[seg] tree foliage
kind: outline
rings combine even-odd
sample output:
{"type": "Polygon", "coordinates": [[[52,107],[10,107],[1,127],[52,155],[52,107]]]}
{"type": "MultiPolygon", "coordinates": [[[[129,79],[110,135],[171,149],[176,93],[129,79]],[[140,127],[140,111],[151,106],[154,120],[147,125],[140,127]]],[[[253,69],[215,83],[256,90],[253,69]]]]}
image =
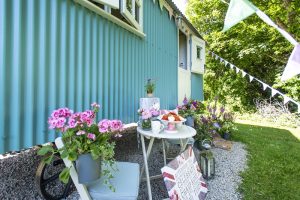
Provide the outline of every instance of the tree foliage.
{"type": "MultiPolygon", "coordinates": [[[[283,70],[292,51],[293,47],[277,30],[269,26],[254,14],[225,32],[221,32],[223,25],[228,5],[221,0],[190,0],[187,9],[187,15],[191,21],[202,35],[207,43],[207,47],[225,59],[234,64],[248,73],[270,85],[276,87],[280,91],[287,94],[296,100],[300,101],[300,80],[299,76],[282,83],[278,77],[282,74],[283,70]]],[[[217,95],[223,102],[231,105],[236,110],[251,109],[253,105],[253,99],[270,97],[270,91],[263,91],[261,84],[254,81],[250,83],[248,79],[230,70],[223,65],[208,56],[207,58],[205,78],[205,98],[210,99],[217,95]]],[[[252,0],[252,3],[269,16],[275,23],[288,32],[298,41],[300,41],[300,1],[292,0],[252,0]]]]}

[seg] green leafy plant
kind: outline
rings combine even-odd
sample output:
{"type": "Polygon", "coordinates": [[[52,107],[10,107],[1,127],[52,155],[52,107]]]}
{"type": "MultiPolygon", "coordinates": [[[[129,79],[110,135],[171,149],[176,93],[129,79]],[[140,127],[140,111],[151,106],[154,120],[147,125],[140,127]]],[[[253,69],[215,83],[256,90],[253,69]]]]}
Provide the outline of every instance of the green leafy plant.
{"type": "Polygon", "coordinates": [[[145,90],[147,94],[150,94],[154,92],[155,88],[155,84],[154,80],[150,78],[149,80],[148,78],[146,85],[145,86],[145,90]]]}
{"type": "MultiPolygon", "coordinates": [[[[289,96],[297,101],[300,101],[300,75],[285,82],[280,81],[278,74],[282,75],[283,70],[294,47],[277,31],[263,21],[256,15],[252,15],[230,29],[226,32],[222,32],[225,16],[229,6],[224,1],[216,0],[190,0],[187,7],[186,13],[188,17],[195,26],[209,46],[208,49],[214,52],[223,58],[232,63],[251,75],[276,88],[283,93],[289,94],[289,96]]],[[[256,98],[269,98],[271,94],[270,90],[263,91],[261,84],[255,81],[249,82],[249,76],[243,77],[241,73],[238,74],[207,54],[204,78],[204,95],[206,99],[212,100],[217,94],[225,105],[232,110],[241,112],[248,111],[252,111],[255,107],[253,100],[256,98]]],[[[268,1],[254,0],[250,1],[264,12],[276,23],[282,28],[293,35],[296,40],[300,42],[300,31],[299,26],[300,6],[299,1],[285,0],[287,1],[277,0],[268,1]]]]}
{"type": "MultiPolygon", "coordinates": [[[[93,110],[87,110],[83,112],[73,113],[73,111],[67,108],[61,108],[53,111],[48,121],[49,127],[50,129],[54,129],[62,133],[62,139],[64,143],[64,147],[56,150],[50,145],[43,146],[38,152],[38,155],[44,156],[43,161],[49,164],[57,153],[60,153],[61,158],[67,158],[71,161],[76,161],[79,155],[83,154],[90,153],[94,160],[100,158],[104,163],[109,165],[113,170],[112,166],[114,162],[114,150],[115,144],[109,140],[114,136],[120,136],[119,132],[123,130],[123,123],[119,120],[113,120],[103,119],[97,125],[95,122],[96,115],[100,107],[98,104],[94,103],[92,105],[93,110]]],[[[66,168],[59,175],[60,180],[64,183],[68,182],[70,175],[70,169],[66,168]]],[[[105,178],[112,178],[112,174],[108,172],[104,171],[105,178]]],[[[109,183],[106,179],[105,183],[109,183]]],[[[113,188],[110,184],[109,188],[113,188]]]]}

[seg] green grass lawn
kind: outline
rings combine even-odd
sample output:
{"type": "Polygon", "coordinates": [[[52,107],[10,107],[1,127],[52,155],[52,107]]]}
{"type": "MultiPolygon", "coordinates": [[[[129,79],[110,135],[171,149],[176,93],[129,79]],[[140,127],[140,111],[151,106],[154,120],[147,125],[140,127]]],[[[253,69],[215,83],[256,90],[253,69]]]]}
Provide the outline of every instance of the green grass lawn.
{"type": "Polygon", "coordinates": [[[241,175],[243,179],[243,182],[240,187],[241,192],[243,193],[246,200],[286,200],[300,200],[300,141],[288,130],[248,124],[237,124],[238,129],[233,136],[233,140],[242,142],[242,143],[246,144],[248,153],[248,168],[241,175]]]}

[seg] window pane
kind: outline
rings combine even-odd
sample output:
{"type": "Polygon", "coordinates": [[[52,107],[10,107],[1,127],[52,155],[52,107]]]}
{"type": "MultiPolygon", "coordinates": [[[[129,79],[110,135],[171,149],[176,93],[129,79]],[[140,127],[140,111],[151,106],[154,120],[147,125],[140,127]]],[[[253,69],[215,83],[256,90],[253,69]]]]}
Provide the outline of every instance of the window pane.
{"type": "Polygon", "coordinates": [[[139,16],[140,11],[139,6],[136,2],[135,4],[135,19],[138,23],[140,21],[139,16]]]}
{"type": "Polygon", "coordinates": [[[201,59],[201,47],[199,46],[197,46],[197,51],[196,49],[197,55],[197,59],[201,59]]]}
{"type": "Polygon", "coordinates": [[[129,12],[132,13],[132,1],[130,0],[126,0],[126,7],[129,12]]]}

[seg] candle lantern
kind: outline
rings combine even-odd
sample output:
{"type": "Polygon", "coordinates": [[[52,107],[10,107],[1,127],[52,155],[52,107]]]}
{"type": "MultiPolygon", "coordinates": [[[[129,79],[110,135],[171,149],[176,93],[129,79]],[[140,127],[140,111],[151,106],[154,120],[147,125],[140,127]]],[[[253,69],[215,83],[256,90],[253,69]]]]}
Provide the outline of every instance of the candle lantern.
{"type": "Polygon", "coordinates": [[[205,150],[200,152],[200,165],[203,175],[204,178],[206,179],[210,179],[214,177],[215,173],[215,160],[212,152],[208,150],[205,150]]]}

